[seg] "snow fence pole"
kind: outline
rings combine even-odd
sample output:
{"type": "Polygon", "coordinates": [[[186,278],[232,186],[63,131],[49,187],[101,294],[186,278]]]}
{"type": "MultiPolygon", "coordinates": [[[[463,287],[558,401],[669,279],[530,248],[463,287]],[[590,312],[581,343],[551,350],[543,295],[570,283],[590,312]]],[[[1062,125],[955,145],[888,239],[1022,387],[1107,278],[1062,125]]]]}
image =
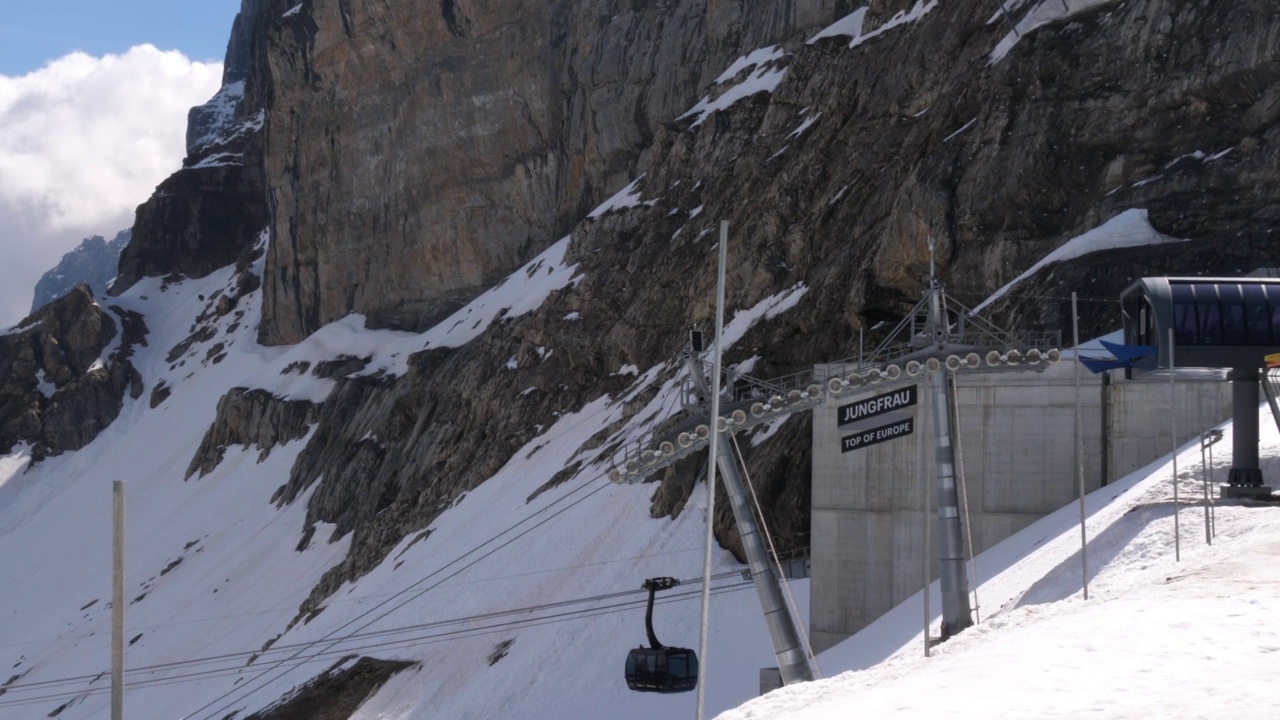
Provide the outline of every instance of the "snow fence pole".
{"type": "MultiPolygon", "coordinates": [[[[927,469],[924,439],[918,441],[918,461],[922,478],[922,516],[923,520],[922,555],[924,655],[927,659],[931,654],[930,626],[931,620],[930,593],[931,589],[931,565],[930,561],[931,547],[931,512],[930,502],[931,476],[927,469]]],[[[932,411],[937,412],[935,407],[932,411]]]]}
{"type": "Polygon", "coordinates": [[[967,495],[967,485],[965,477],[960,427],[958,384],[957,374],[953,371],[948,373],[951,392],[956,401],[952,405],[952,422],[955,428],[953,434],[956,473],[959,484],[968,557],[973,580],[973,611],[975,624],[980,624],[979,579],[976,567],[976,552],[972,537],[972,526],[967,495]]]}
{"type": "Polygon", "coordinates": [[[1175,538],[1175,562],[1180,561],[1179,505],[1177,458],[1177,450],[1176,397],[1174,379],[1174,375],[1176,363],[1174,355],[1174,328],[1169,328],[1168,333],[1169,347],[1170,407],[1170,428],[1172,448],[1173,491],[1175,538]]]}
{"type": "Polygon", "coordinates": [[[113,574],[111,655],[112,669],[111,694],[111,720],[123,720],[123,653],[124,593],[124,481],[113,481],[113,574]]]}
{"type": "MultiPolygon", "coordinates": [[[[1203,489],[1205,537],[1207,545],[1212,545],[1209,510],[1210,499],[1209,494],[1209,481],[1206,462],[1206,444],[1210,433],[1207,429],[1201,431],[1200,436],[1202,491],[1203,489]]],[[[1203,405],[1203,391],[1197,387],[1196,398],[1196,404],[1198,423],[1203,427],[1204,420],[1203,405]]]]}
{"type": "MultiPolygon", "coordinates": [[[[1208,448],[1209,458],[1209,467],[1208,472],[1209,482],[1212,484],[1216,468],[1213,453],[1213,443],[1210,443],[1208,448]]],[[[1211,537],[1216,537],[1216,502],[1211,502],[1210,507],[1210,521],[1211,537]]]]}
{"type": "Polygon", "coordinates": [[[718,453],[722,350],[723,312],[724,305],[728,231],[728,221],[721,221],[717,282],[717,294],[710,418],[709,423],[711,429],[708,458],[707,487],[708,491],[701,614],[700,655],[696,710],[696,720],[703,720],[708,661],[708,636],[712,557],[714,538],[713,526],[716,472],[718,453]]]}
{"type": "Polygon", "coordinates": [[[1083,448],[1081,410],[1081,359],[1079,341],[1077,299],[1077,293],[1072,291],[1073,339],[1075,351],[1075,385],[1076,383],[1074,429],[1075,439],[1076,467],[1079,501],[1081,545],[1082,579],[1083,599],[1088,600],[1088,576],[1085,490],[1083,466],[1083,448]]]}

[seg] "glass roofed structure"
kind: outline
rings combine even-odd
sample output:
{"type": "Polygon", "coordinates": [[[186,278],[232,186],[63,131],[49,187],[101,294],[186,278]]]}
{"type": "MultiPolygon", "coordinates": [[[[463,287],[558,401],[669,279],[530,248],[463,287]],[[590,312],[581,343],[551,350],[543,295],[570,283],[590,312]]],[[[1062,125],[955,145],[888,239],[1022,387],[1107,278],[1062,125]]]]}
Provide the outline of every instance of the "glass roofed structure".
{"type": "Polygon", "coordinates": [[[1156,352],[1136,360],[1127,372],[1131,377],[1158,369],[1179,368],[1230,368],[1233,385],[1233,464],[1229,476],[1227,494],[1270,494],[1270,488],[1264,488],[1258,461],[1258,417],[1260,372],[1266,363],[1266,356],[1280,351],[1280,278],[1260,277],[1209,278],[1205,277],[1148,277],[1135,281],[1121,293],[1125,345],[1154,347],[1156,352]]]}
{"type": "Polygon", "coordinates": [[[1137,280],[1122,292],[1121,302],[1124,319],[1124,337],[1126,344],[1156,346],[1160,353],[1135,367],[1142,369],[1166,368],[1170,366],[1168,330],[1174,330],[1173,366],[1185,368],[1260,368],[1264,366],[1264,357],[1280,348],[1280,278],[1204,278],[1150,277],[1137,280]]]}

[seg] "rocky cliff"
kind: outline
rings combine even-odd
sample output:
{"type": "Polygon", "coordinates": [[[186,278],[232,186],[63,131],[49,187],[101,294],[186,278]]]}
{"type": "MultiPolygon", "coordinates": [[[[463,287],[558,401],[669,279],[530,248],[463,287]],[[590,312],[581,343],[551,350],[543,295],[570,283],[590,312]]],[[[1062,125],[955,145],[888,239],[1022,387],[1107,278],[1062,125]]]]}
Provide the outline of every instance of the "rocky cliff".
{"type": "Polygon", "coordinates": [[[117,281],[111,290],[118,295],[146,276],[199,277],[238,261],[244,262],[268,220],[262,149],[262,131],[265,117],[260,104],[246,98],[246,78],[253,63],[252,45],[254,23],[260,10],[258,0],[244,0],[229,40],[221,89],[210,101],[189,111],[184,167],[161,183],[136,212],[132,240],[120,256],[117,281]]]}
{"type": "Polygon", "coordinates": [[[118,308],[104,309],[97,304],[89,287],[83,283],[64,296],[31,314],[12,331],[0,336],[0,453],[10,453],[19,443],[29,446],[35,459],[84,447],[119,415],[126,392],[136,399],[143,390],[140,376],[129,361],[135,345],[145,344],[146,326],[141,317],[118,308]]]}
{"type": "Polygon", "coordinates": [[[269,250],[262,340],[268,344],[296,342],[322,324],[355,310],[368,316],[374,325],[422,331],[566,233],[590,208],[636,175],[638,157],[660,128],[692,105],[701,89],[746,48],[773,44],[836,18],[848,3],[819,0],[762,4],[692,0],[659,3],[567,0],[541,3],[446,1],[434,5],[352,3],[345,0],[320,0],[304,3],[264,3],[259,21],[264,51],[251,78],[271,119],[264,140],[274,242],[269,250]]]}

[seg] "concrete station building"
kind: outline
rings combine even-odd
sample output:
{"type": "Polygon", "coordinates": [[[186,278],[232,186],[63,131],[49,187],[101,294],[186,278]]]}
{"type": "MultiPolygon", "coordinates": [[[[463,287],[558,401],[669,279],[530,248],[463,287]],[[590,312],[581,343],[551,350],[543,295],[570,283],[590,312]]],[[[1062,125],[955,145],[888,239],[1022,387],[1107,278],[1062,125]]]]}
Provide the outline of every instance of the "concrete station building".
{"type": "MultiPolygon", "coordinates": [[[[814,652],[821,652],[848,637],[922,588],[926,516],[937,535],[935,453],[930,386],[924,375],[833,397],[813,409],[810,632],[814,652]],[[918,401],[906,407],[899,405],[861,422],[840,424],[855,414],[848,406],[915,385],[918,401]],[[879,439],[866,430],[896,425],[879,439]],[[855,427],[868,442],[845,440],[855,434],[855,427]]],[[[1065,356],[1060,363],[1021,372],[956,372],[959,464],[962,468],[969,517],[964,520],[978,554],[1077,497],[1075,416],[1077,392],[1075,360],[1065,356]]],[[[1172,399],[1167,373],[1151,373],[1139,380],[1125,380],[1120,372],[1096,375],[1080,369],[1080,397],[1085,489],[1090,492],[1154,461],[1171,450],[1170,419],[1175,416],[1181,446],[1232,415],[1232,390],[1224,372],[1207,370],[1180,372],[1172,399]]],[[[837,366],[816,366],[816,380],[839,373],[837,366]]],[[[938,552],[930,547],[932,580],[938,578],[938,552]]],[[[971,585],[1000,569],[979,567],[980,578],[970,578],[971,585]]],[[[883,401],[873,406],[882,410],[897,403],[883,401]]]]}

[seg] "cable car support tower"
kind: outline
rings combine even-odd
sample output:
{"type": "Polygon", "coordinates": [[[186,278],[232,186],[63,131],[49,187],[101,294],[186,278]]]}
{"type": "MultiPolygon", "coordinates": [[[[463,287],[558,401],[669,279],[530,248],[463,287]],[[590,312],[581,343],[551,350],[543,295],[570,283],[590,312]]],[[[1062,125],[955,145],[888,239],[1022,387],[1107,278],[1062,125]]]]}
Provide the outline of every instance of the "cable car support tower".
{"type": "Polygon", "coordinates": [[[1041,370],[1060,359],[1060,332],[1008,332],[946,295],[935,271],[933,238],[929,239],[930,266],[929,285],[919,302],[868,357],[860,357],[827,366],[827,389],[834,397],[879,385],[889,385],[913,381],[916,377],[926,373],[932,398],[937,502],[939,577],[943,605],[941,641],[973,625],[966,565],[966,547],[956,469],[956,447],[959,440],[955,377],[961,371],[991,372],[1041,370]]]}
{"type": "MultiPolygon", "coordinates": [[[[964,537],[955,467],[955,387],[952,378],[961,370],[984,371],[1039,370],[1059,360],[1060,333],[1009,333],[947,296],[935,273],[931,238],[929,286],[918,303],[873,352],[789,376],[766,380],[730,371],[713,430],[720,434],[716,460],[727,492],[772,641],[783,685],[812,680],[814,676],[792,617],[783,600],[778,575],[760,535],[732,449],[732,434],[798,412],[808,411],[834,397],[875,387],[909,382],[927,372],[933,403],[940,586],[943,600],[942,640],[972,626],[964,537]]],[[[663,425],[624,448],[624,460],[608,472],[615,483],[635,484],[709,445],[711,431],[709,367],[700,332],[693,331],[684,354],[688,376],[684,383],[682,404],[686,414],[663,425]]]]}
{"type": "MultiPolygon", "coordinates": [[[[780,415],[809,410],[823,399],[820,385],[797,386],[799,375],[781,381],[763,382],[745,375],[733,374],[728,390],[735,395],[745,395],[749,397],[721,403],[721,414],[716,423],[716,432],[720,433],[716,461],[748,560],[749,572],[760,601],[784,685],[813,680],[814,676],[797,628],[784,600],[777,572],[761,536],[759,525],[749,503],[743,479],[733,454],[732,435],[736,431],[776,419],[780,415]],[[767,403],[749,399],[757,395],[767,399],[767,403]],[[734,384],[742,386],[738,394],[731,391],[734,384]]],[[[684,354],[687,376],[682,391],[682,405],[687,414],[684,420],[667,429],[651,434],[627,450],[627,461],[609,472],[611,481],[630,484],[636,483],[709,445],[711,429],[709,424],[711,391],[701,332],[693,331],[684,354]]]]}

